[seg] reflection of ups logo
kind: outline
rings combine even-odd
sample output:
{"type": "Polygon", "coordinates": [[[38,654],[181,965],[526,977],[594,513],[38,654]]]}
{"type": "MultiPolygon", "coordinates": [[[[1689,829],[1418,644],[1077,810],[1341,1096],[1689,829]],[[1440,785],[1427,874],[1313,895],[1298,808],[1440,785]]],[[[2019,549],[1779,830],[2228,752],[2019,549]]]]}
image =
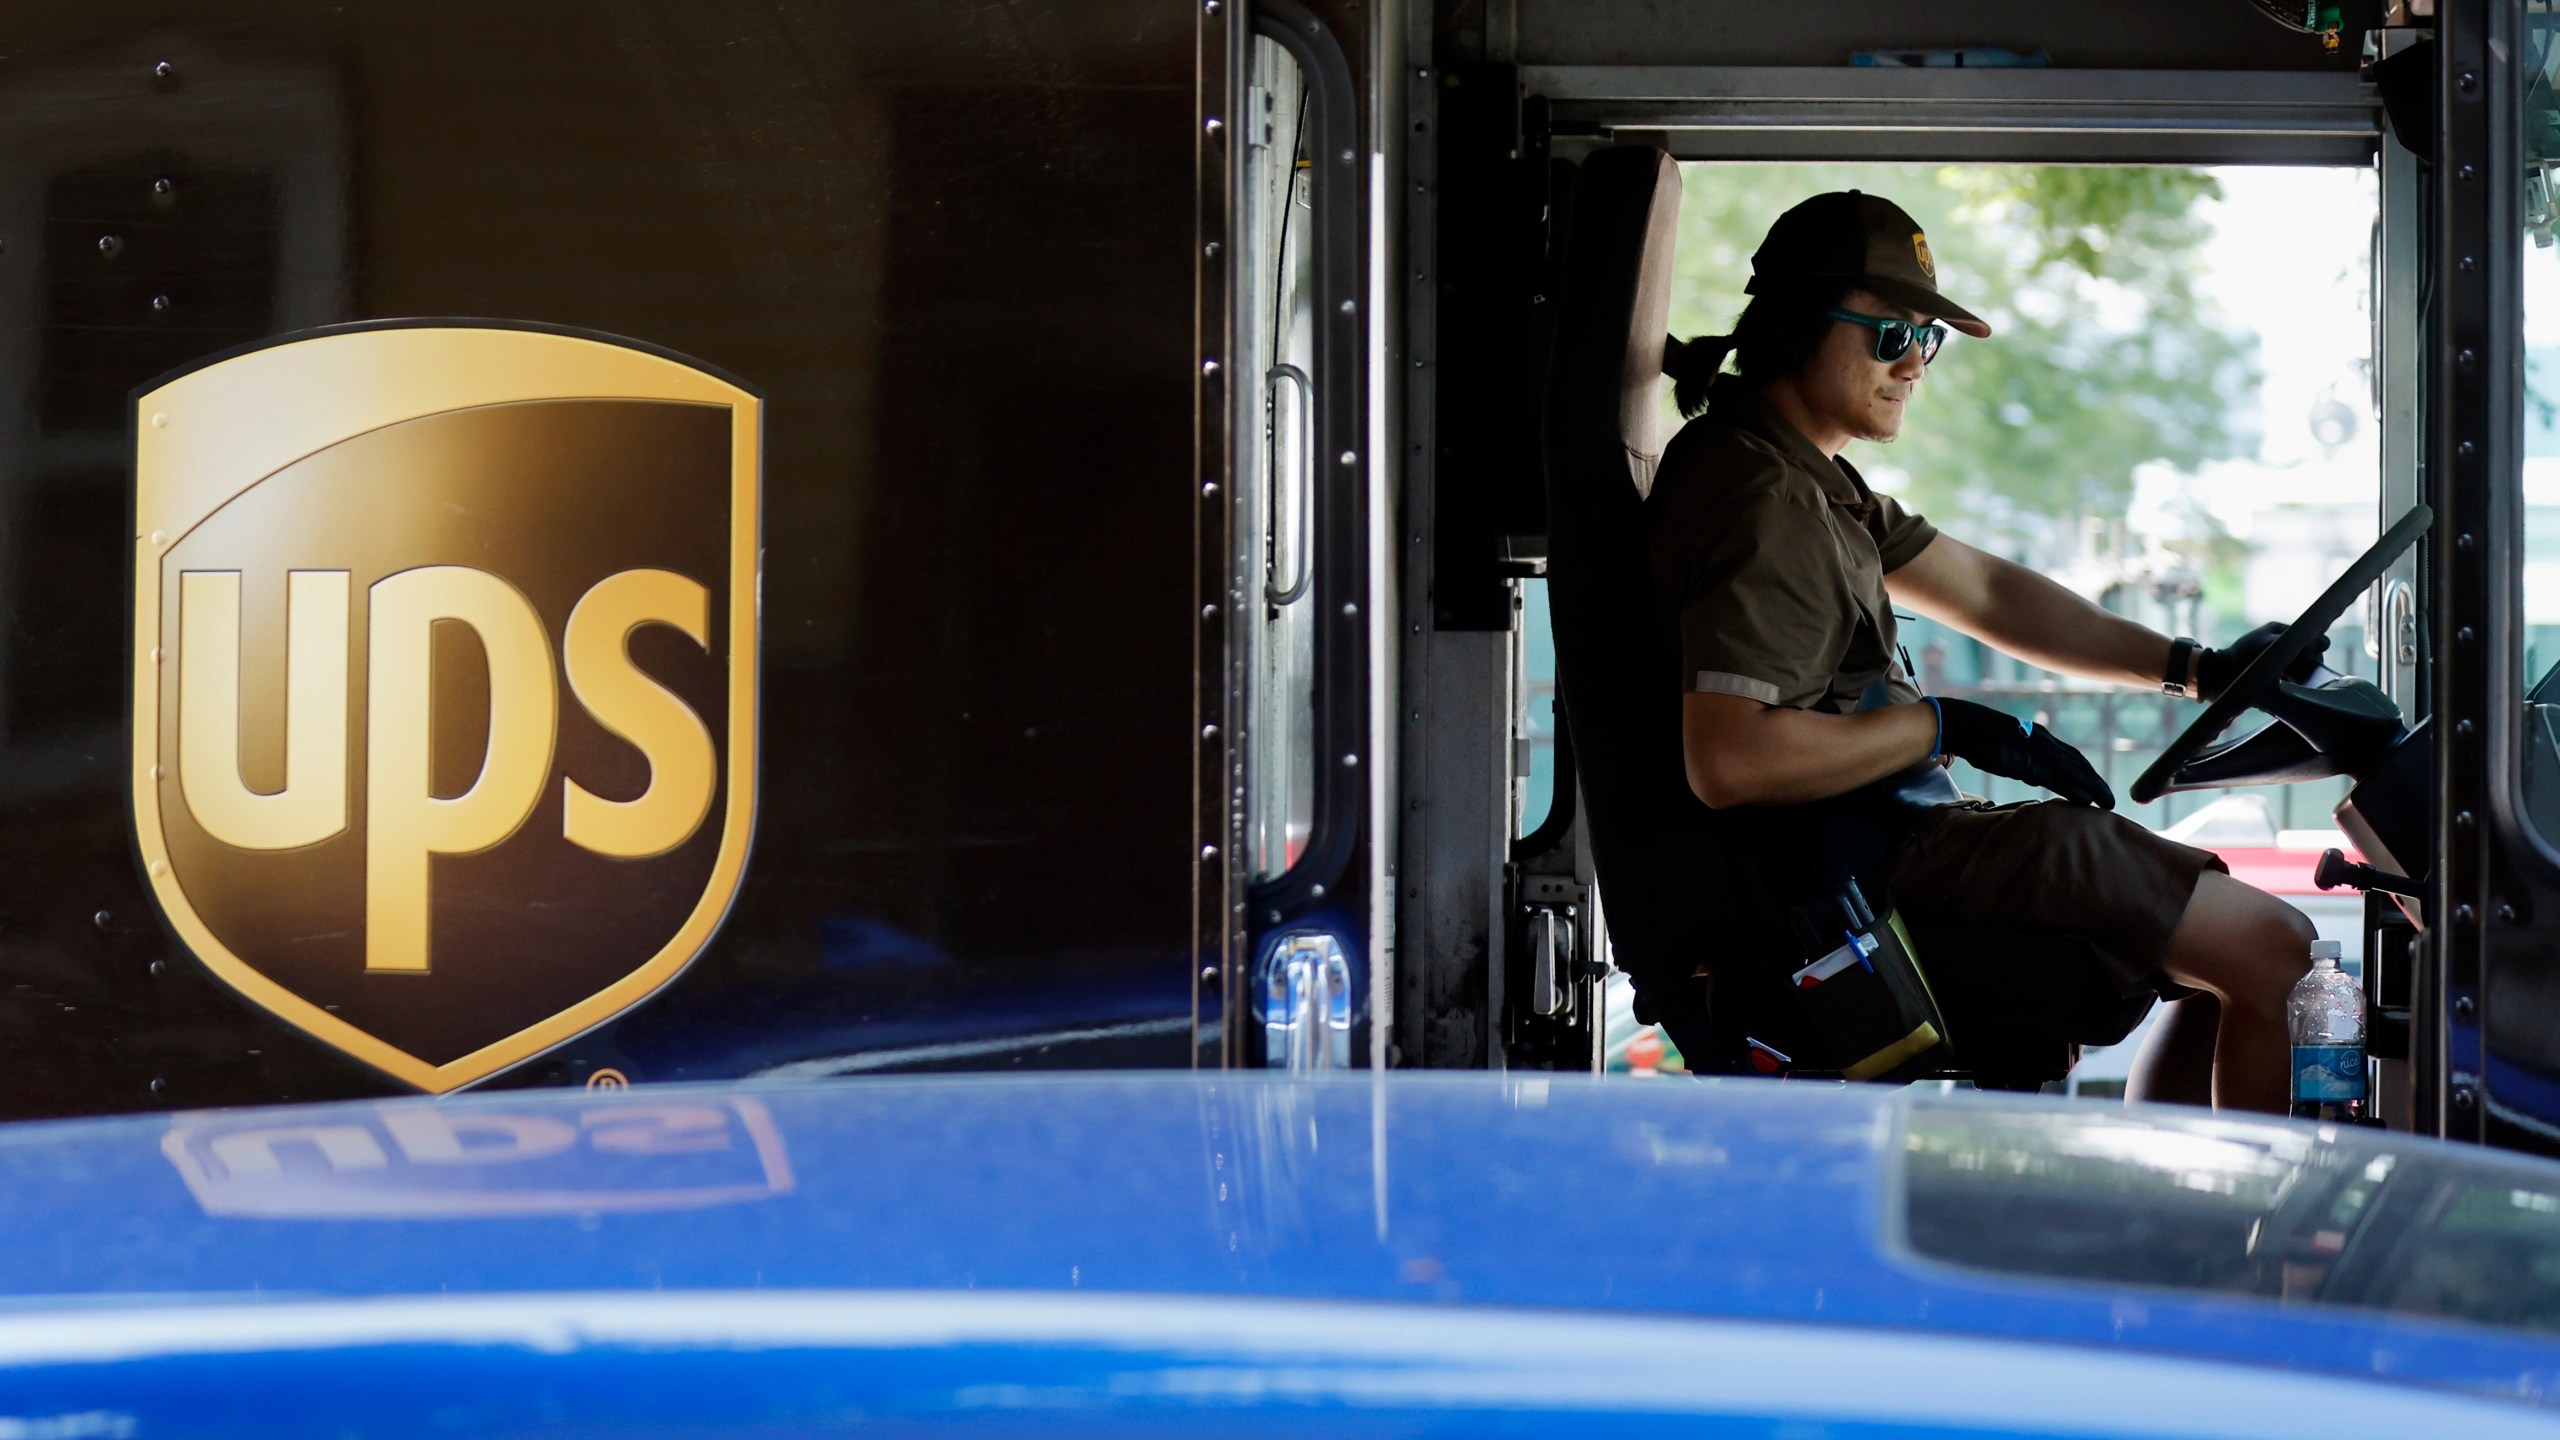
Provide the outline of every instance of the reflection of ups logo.
{"type": "Polygon", "coordinates": [[[675,976],[710,939],[739,884],[753,812],[760,413],[755,396],[686,362],[614,341],[536,330],[414,325],[332,331],[217,360],[137,397],[134,788],[138,840],[158,900],[194,952],[240,992],[315,1036],[426,1090],[448,1090],[520,1061],[624,1010],[675,976]]]}

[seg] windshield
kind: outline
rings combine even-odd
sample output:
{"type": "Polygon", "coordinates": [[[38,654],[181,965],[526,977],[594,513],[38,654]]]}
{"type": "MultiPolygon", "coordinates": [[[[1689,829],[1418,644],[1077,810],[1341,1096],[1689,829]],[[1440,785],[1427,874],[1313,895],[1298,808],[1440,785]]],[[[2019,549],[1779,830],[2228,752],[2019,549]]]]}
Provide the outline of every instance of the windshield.
{"type": "Polygon", "coordinates": [[[2553,176],[2560,163],[2560,97],[2555,97],[2554,66],[2560,66],[2560,18],[2529,11],[2524,17],[2525,43],[2520,59],[2522,176],[2519,195],[2522,374],[2522,500],[2524,524],[2520,555],[2523,632],[2520,650],[2521,677],[2530,689],[2522,772],[2528,818],[2548,837],[2560,836],[2560,738],[2555,738],[2552,677],[2560,672],[2560,247],[2554,247],[2560,220],[2554,201],[2553,176]]]}

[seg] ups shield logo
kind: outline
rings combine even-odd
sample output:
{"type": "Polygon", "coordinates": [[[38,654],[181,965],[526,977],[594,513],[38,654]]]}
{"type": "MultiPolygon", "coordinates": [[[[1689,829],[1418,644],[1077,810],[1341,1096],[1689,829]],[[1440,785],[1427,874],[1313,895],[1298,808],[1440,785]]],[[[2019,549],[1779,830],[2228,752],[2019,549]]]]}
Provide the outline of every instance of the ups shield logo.
{"type": "Polygon", "coordinates": [[[218,359],[136,397],[132,794],[140,854],[159,904],[192,951],[238,992],[313,1036],[423,1090],[448,1091],[523,1060],[627,1009],[679,974],[717,929],[742,877],[755,802],[760,403],[748,390],[677,358],[603,337],[520,328],[424,324],[327,331],[218,359]]]}

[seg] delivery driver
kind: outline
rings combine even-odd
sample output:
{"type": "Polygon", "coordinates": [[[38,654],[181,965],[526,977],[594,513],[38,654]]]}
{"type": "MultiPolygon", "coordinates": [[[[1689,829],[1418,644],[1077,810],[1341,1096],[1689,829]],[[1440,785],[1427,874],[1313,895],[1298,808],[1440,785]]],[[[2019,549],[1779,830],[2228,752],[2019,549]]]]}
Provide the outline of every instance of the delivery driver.
{"type": "Polygon", "coordinates": [[[1899,662],[1892,606],[1899,604],[2047,670],[2209,700],[2281,631],[2268,625],[2227,650],[2199,649],[2111,613],[2029,569],[1974,549],[1871,491],[1840,453],[1850,440],[1893,441],[1948,327],[1987,339],[1990,326],[1940,295],[1922,229],[1890,201],[1853,191],[1816,196],[1780,216],[1754,257],[1749,303],[1730,334],[1677,346],[1667,365],[1688,423],[1667,448],[1647,505],[1652,565],[1666,633],[1677,637],[1683,688],[1683,745],[1690,787],[1710,808],[1765,807],[1727,820],[1775,828],[1852,804],[1871,821],[1882,804],[1892,818],[1867,854],[1842,862],[1912,918],[2013,923],[2084,938],[2128,997],[2148,988],[2172,998],[2135,1068],[2128,1095],[2283,1113],[2289,1094],[2285,999],[2306,967],[2312,925],[2293,907],[2231,878],[2211,853],[2163,839],[2112,811],[2113,795],[2081,755],[2046,730],[1964,699],[1923,697],[1899,662]],[[2051,790],[2062,799],[2000,806],[1960,802],[1938,766],[1950,757],[2051,790]]]}

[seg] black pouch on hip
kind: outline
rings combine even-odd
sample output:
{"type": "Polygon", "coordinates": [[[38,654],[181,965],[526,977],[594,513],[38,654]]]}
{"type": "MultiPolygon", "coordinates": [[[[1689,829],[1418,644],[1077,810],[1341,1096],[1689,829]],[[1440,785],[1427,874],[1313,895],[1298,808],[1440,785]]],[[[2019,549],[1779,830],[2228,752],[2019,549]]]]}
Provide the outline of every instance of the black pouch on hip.
{"type": "Polygon", "coordinates": [[[1904,927],[1890,908],[1879,917],[1853,878],[1788,911],[1789,926],[1806,960],[1790,976],[1791,987],[1811,1029],[1822,1040],[1844,1078],[1861,1081],[1906,1078],[1953,1058],[1947,1028],[1904,927]]]}

